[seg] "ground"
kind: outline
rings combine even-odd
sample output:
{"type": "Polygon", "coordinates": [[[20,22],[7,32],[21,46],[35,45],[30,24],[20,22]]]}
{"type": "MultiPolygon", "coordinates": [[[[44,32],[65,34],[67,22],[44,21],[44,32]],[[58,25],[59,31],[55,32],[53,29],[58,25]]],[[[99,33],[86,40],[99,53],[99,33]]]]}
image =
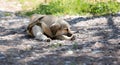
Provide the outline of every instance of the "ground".
{"type": "Polygon", "coordinates": [[[28,18],[26,17],[15,16],[14,13],[10,13],[10,15],[8,16],[2,16],[1,14],[0,23],[0,65],[120,65],[120,15],[119,13],[115,15],[97,16],[90,17],[82,16],[62,16],[62,18],[63,18],[71,24],[71,29],[76,32],[75,34],[76,38],[74,41],[60,40],[53,40],[50,42],[43,42],[36,40],[28,35],[27,34],[25,30],[27,25],[29,21],[29,16],[28,18]]]}

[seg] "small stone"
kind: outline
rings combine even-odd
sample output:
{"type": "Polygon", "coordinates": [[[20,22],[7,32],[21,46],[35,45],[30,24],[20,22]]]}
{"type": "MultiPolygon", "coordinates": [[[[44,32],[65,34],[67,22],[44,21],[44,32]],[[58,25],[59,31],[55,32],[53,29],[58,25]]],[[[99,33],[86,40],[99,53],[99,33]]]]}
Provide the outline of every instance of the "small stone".
{"type": "Polygon", "coordinates": [[[95,50],[92,51],[93,54],[95,54],[103,52],[103,51],[95,49],[95,50]]]}
{"type": "Polygon", "coordinates": [[[70,61],[66,61],[65,63],[72,63],[70,61]]]}
{"type": "Polygon", "coordinates": [[[107,41],[111,44],[119,44],[120,40],[118,39],[110,39],[107,41]]]}
{"type": "Polygon", "coordinates": [[[58,43],[53,43],[55,45],[58,43]]]}
{"type": "Polygon", "coordinates": [[[32,46],[31,45],[27,45],[26,51],[27,50],[33,49],[32,48],[32,46]]]}
{"type": "Polygon", "coordinates": [[[32,46],[30,45],[20,45],[20,49],[26,51],[27,50],[31,50],[32,48],[32,46]]]}
{"type": "Polygon", "coordinates": [[[65,61],[65,65],[70,65],[71,61],[65,61]]]}
{"type": "Polygon", "coordinates": [[[71,54],[75,53],[71,50],[67,51],[67,54],[71,54]]]}
{"type": "Polygon", "coordinates": [[[16,57],[15,59],[22,59],[20,57],[16,57]]]}
{"type": "Polygon", "coordinates": [[[56,59],[59,57],[56,56],[52,58],[56,59]]]}
{"type": "Polygon", "coordinates": [[[117,65],[117,61],[112,62],[116,65],[117,65]]]}
{"type": "Polygon", "coordinates": [[[98,42],[97,42],[91,47],[96,48],[102,48],[106,46],[102,43],[98,42]]]}
{"type": "Polygon", "coordinates": [[[120,55],[120,50],[119,51],[118,49],[117,54],[120,55]]]}
{"type": "Polygon", "coordinates": [[[24,55],[20,55],[21,59],[22,58],[26,57],[24,55]]]}
{"type": "Polygon", "coordinates": [[[92,50],[88,48],[85,48],[80,51],[87,53],[92,51],[92,50]]]}
{"type": "Polygon", "coordinates": [[[85,63],[83,63],[83,65],[88,65],[85,63]]]}
{"type": "Polygon", "coordinates": [[[5,55],[1,54],[0,55],[0,60],[6,58],[5,55]]]}

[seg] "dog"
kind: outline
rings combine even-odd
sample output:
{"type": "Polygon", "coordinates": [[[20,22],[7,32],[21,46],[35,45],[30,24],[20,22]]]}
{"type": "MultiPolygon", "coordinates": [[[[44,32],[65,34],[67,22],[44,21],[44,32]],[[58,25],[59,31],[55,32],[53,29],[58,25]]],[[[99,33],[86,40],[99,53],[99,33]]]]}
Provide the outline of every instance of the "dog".
{"type": "Polygon", "coordinates": [[[36,40],[37,39],[43,41],[50,41],[52,39],[67,40],[74,40],[75,38],[75,37],[70,29],[70,27],[69,23],[62,19],[56,16],[50,15],[43,15],[35,14],[31,16],[30,21],[30,22],[27,28],[27,32],[30,36],[34,36],[36,40]]]}

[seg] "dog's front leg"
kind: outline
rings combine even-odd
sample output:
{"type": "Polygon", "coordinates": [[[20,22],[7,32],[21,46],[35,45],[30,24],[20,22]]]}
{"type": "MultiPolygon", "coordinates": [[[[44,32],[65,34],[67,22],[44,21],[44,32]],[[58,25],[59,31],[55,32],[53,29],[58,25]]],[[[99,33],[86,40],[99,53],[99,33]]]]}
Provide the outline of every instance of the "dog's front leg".
{"type": "Polygon", "coordinates": [[[65,35],[60,35],[56,37],[57,39],[64,40],[75,40],[75,36],[73,35],[69,37],[65,35]]]}
{"type": "Polygon", "coordinates": [[[44,35],[43,32],[43,31],[40,26],[34,25],[36,26],[33,26],[32,30],[33,34],[35,37],[35,39],[42,41],[50,41],[51,39],[44,35]]]}

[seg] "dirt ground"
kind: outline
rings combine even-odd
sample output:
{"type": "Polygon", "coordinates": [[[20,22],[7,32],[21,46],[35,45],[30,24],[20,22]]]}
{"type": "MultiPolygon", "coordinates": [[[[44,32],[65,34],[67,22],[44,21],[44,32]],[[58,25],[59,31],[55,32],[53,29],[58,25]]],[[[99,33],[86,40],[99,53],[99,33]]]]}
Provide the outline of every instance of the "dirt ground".
{"type": "Polygon", "coordinates": [[[16,16],[12,13],[10,14],[13,14],[9,16],[5,16],[1,15],[0,20],[0,65],[120,65],[120,13],[119,13],[115,15],[99,16],[100,17],[94,16],[95,17],[76,16],[63,16],[63,18],[71,24],[71,29],[76,32],[75,34],[76,38],[74,41],[60,40],[53,40],[50,42],[43,42],[36,40],[33,38],[27,35],[26,31],[25,31],[28,21],[29,23],[29,18],[16,16]]]}

